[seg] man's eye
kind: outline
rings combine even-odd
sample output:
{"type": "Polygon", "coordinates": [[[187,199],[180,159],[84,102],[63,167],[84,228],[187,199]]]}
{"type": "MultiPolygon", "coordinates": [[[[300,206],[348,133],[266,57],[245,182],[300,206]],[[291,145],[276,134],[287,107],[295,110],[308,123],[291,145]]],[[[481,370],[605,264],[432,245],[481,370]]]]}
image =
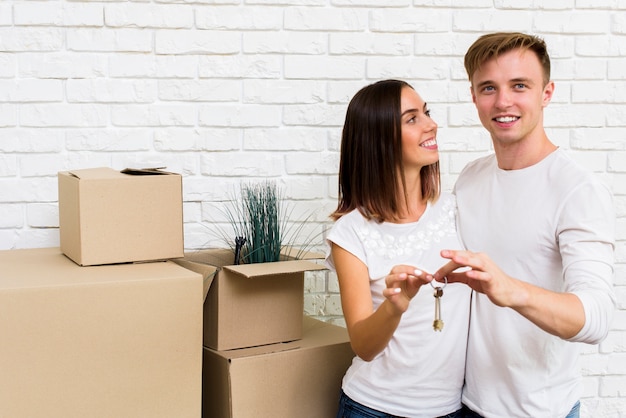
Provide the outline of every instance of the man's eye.
{"type": "Polygon", "coordinates": [[[424,112],[427,117],[431,117],[431,110],[427,110],[424,112]]]}

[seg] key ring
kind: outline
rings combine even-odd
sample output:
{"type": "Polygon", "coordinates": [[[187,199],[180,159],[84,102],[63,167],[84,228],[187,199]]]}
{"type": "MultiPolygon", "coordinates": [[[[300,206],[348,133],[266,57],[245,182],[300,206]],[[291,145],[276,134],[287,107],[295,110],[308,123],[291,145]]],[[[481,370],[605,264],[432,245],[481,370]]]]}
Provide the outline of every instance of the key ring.
{"type": "Polygon", "coordinates": [[[444,276],[444,284],[440,286],[436,286],[432,283],[436,281],[434,279],[430,281],[430,284],[433,289],[438,289],[438,288],[442,290],[447,286],[448,282],[447,276],[444,276]]]}

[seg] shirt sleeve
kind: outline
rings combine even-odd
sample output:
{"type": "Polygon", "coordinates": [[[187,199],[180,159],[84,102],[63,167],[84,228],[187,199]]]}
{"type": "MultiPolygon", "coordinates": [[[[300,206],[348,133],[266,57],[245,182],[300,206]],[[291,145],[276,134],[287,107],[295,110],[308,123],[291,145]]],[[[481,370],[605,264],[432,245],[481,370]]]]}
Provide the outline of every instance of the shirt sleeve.
{"type": "Polygon", "coordinates": [[[564,201],[559,218],[558,239],[562,259],[565,284],[565,291],[575,294],[582,302],[585,314],[585,324],[578,334],[568,341],[596,344],[602,341],[608,335],[615,308],[615,298],[613,286],[614,267],[615,229],[615,215],[610,191],[602,183],[588,182],[575,189],[564,201]]]}
{"type": "Polygon", "coordinates": [[[329,232],[326,238],[327,246],[325,264],[331,271],[336,271],[331,251],[331,243],[336,244],[352,254],[367,265],[366,254],[362,243],[357,234],[358,221],[364,221],[359,213],[351,212],[337,220],[329,232]]]}

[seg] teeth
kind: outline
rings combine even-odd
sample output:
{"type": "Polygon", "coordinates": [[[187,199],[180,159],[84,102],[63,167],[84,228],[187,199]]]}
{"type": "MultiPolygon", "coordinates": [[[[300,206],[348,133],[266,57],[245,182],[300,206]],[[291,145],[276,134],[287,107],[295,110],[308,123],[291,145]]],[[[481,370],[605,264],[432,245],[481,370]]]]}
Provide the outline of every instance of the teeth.
{"type": "Polygon", "coordinates": [[[507,117],[502,117],[496,118],[496,121],[503,123],[507,123],[512,122],[518,119],[516,118],[518,117],[509,116],[507,117]]]}
{"type": "Polygon", "coordinates": [[[433,146],[437,144],[436,140],[429,140],[424,142],[419,146],[426,147],[433,146]]]}

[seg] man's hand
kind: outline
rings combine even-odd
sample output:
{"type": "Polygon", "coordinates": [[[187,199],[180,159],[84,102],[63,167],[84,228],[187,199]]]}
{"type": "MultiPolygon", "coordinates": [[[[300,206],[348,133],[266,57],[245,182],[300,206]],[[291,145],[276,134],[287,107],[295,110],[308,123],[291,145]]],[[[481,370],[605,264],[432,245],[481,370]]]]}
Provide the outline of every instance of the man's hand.
{"type": "Polygon", "coordinates": [[[442,250],[441,256],[452,261],[444,265],[433,276],[438,281],[443,281],[446,276],[449,283],[457,282],[466,284],[474,290],[487,296],[496,306],[516,308],[523,305],[526,301],[528,296],[523,283],[507,275],[484,253],[475,253],[468,251],[442,250]],[[455,272],[461,268],[466,268],[462,271],[455,272]]]}
{"type": "Polygon", "coordinates": [[[475,253],[467,251],[442,250],[441,257],[451,260],[437,271],[433,277],[438,281],[443,281],[446,276],[449,283],[454,282],[465,283],[475,291],[486,295],[497,306],[511,308],[545,331],[564,339],[572,338],[581,330],[585,322],[585,313],[580,299],[572,293],[554,292],[521,280],[507,276],[485,253],[475,253]],[[466,270],[456,272],[460,268],[466,268],[466,270]]]}

